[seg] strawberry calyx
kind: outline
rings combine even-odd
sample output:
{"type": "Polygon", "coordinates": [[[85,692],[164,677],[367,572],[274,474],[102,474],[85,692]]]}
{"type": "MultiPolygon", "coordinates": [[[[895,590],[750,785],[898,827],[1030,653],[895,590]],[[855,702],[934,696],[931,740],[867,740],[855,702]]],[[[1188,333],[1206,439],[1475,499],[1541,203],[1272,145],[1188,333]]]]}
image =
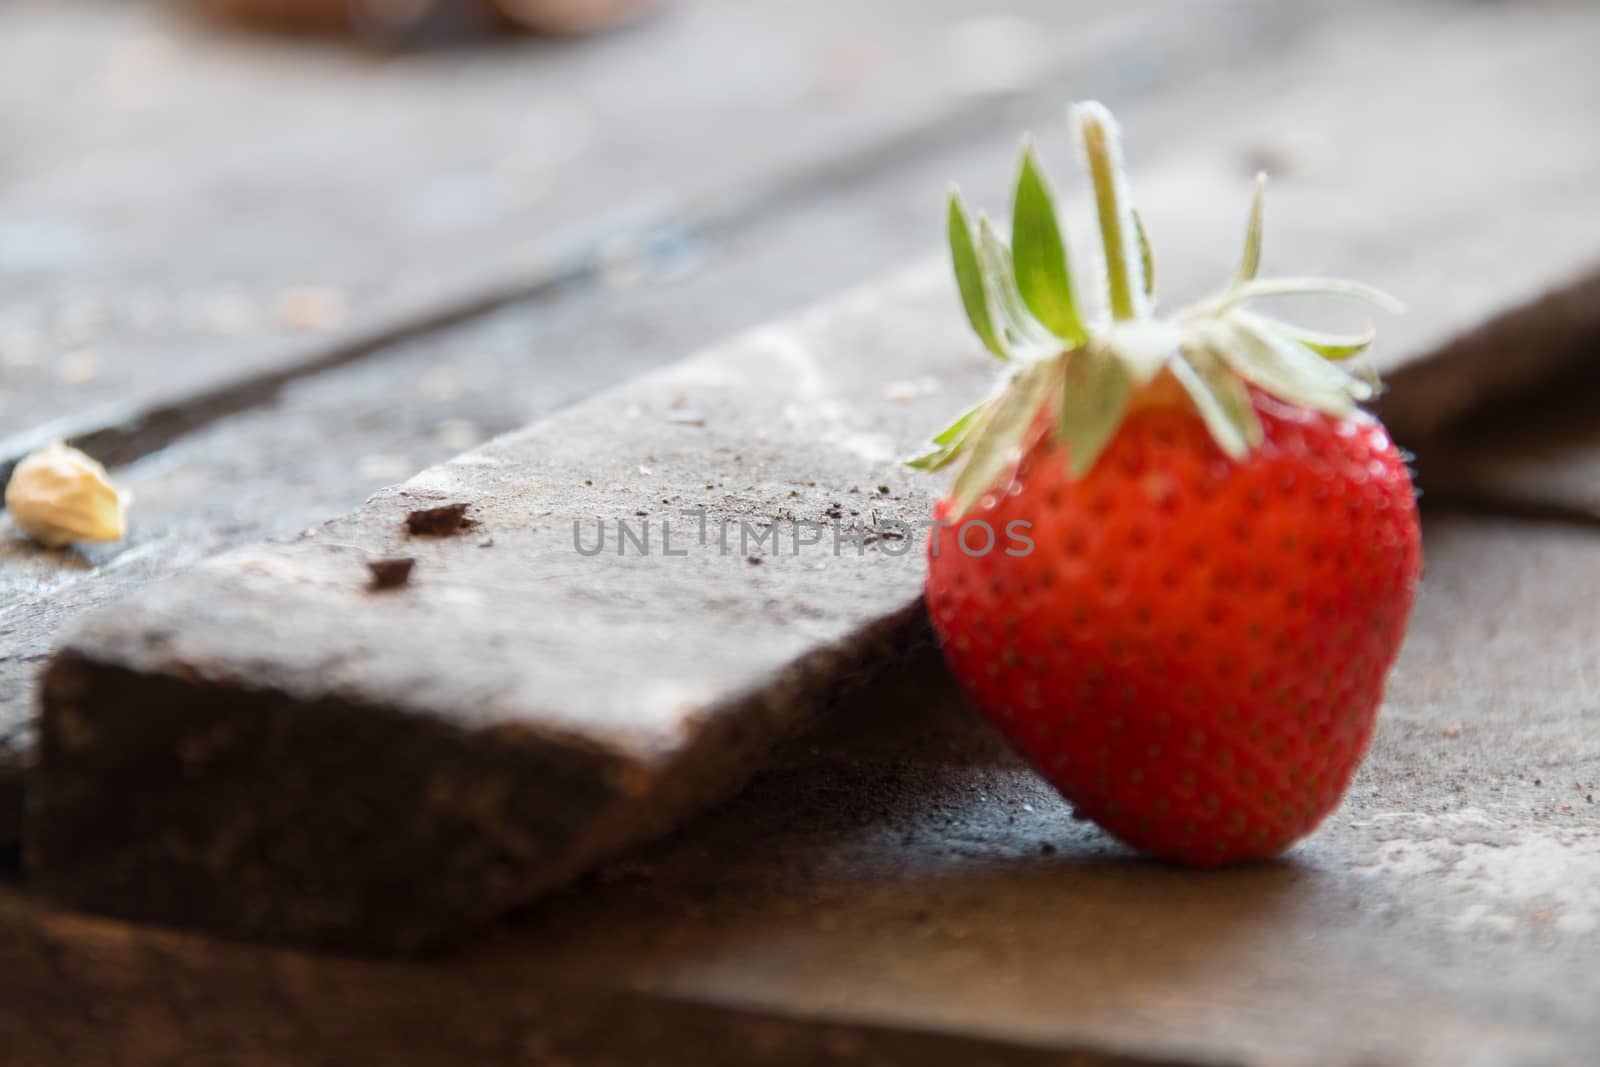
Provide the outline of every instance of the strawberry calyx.
{"type": "Polygon", "coordinates": [[[987,349],[1007,367],[998,389],[948,424],[909,465],[931,471],[961,461],[950,495],[958,518],[1014,468],[1021,453],[1049,432],[1064,446],[1072,477],[1088,474],[1131,408],[1152,395],[1178,397],[1192,406],[1223,454],[1241,460],[1262,441],[1262,430],[1249,393],[1252,388],[1294,405],[1345,417],[1376,393],[1376,380],[1351,373],[1338,364],[1368,348],[1374,332],[1343,335],[1310,330],[1249,309],[1257,298],[1317,293],[1359,299],[1393,311],[1399,303],[1372,287],[1340,279],[1259,277],[1265,174],[1257,176],[1239,268],[1222,291],[1169,319],[1154,316],[1154,259],[1142,222],[1131,204],[1116,121],[1102,105],[1090,102],[1073,108],[1072,118],[1093,188],[1105,265],[1105,316],[1092,322],[1081,312],[1054,194],[1028,139],[1023,144],[1009,244],[981,212],[975,225],[956,189],[949,195],[948,232],[954,270],[966,316],[987,349]]]}

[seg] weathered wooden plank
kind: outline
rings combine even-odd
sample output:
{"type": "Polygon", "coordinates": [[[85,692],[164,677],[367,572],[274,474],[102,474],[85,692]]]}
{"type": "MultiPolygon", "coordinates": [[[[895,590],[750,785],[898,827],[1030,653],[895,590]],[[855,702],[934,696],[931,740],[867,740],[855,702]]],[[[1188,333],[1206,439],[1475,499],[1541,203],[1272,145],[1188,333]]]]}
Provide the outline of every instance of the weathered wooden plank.
{"type": "Polygon", "coordinates": [[[62,915],[0,887],[0,945],[10,966],[0,979],[7,1010],[0,1014],[0,1042],[16,1067],[60,1067],[87,1062],[142,1067],[187,1060],[244,1065],[402,1062],[413,1067],[444,1067],[465,1062],[683,1067],[822,1064],[1035,1067],[1218,1067],[1219,1062],[1137,1057],[1096,1049],[1050,1047],[844,1019],[795,1018],[741,1006],[682,1001],[616,988],[575,988],[544,973],[508,983],[500,968],[376,965],[214,942],[167,931],[62,915]]]}
{"type": "MultiPolygon", "coordinates": [[[[70,644],[55,672],[36,799],[36,856],[43,883],[77,903],[241,933],[374,948],[408,948],[490,915],[729,788],[750,769],[749,754],[806,717],[828,670],[859,662],[858,636],[882,636],[909,612],[921,573],[904,542],[875,542],[860,556],[771,555],[758,567],[740,562],[751,550],[679,543],[685,559],[584,558],[571,542],[573,520],[645,518],[659,525],[701,505],[738,526],[878,512],[913,523],[928,512],[927,485],[908,481],[893,463],[933,421],[927,405],[892,402],[898,383],[931,373],[962,393],[983,370],[955,325],[942,268],[933,268],[647,379],[429,473],[296,544],[238,554],[100,618],[70,644]],[[403,513],[421,501],[472,503],[493,546],[465,537],[425,543],[401,539],[403,513]],[[420,558],[403,600],[365,591],[365,559],[404,551],[420,558]],[[568,772],[555,798],[526,791],[568,772]],[[279,785],[272,805],[248,804],[267,781],[279,785]]],[[[1396,201],[1414,206],[1422,233],[1442,220],[1426,210],[1439,148],[1395,141],[1381,168],[1352,168],[1352,217],[1289,216],[1292,246],[1320,249],[1340,267],[1366,249],[1410,246],[1381,208],[1396,201]]],[[[1582,50],[1543,29],[1516,40],[1492,19],[1474,24],[1481,52],[1452,51],[1451,62],[1496,91],[1516,81],[1529,103],[1553,106],[1582,50]]],[[[1549,266],[1512,260],[1465,283],[1474,301],[1431,300],[1380,362],[1392,369],[1426,361],[1456,373],[1446,341],[1496,313],[1488,291],[1532,286],[1549,266]]],[[[1225,176],[1182,153],[1140,186],[1159,248],[1198,249],[1216,228],[1209,192],[1225,176]]],[[[1387,108],[1425,107],[1462,86],[1407,76],[1384,97],[1387,108]]],[[[1408,251],[1412,280],[1378,268],[1402,292],[1450,275],[1451,262],[1408,251]]],[[[1198,255],[1166,273],[1180,292],[1196,284],[1198,255]]],[[[1485,110],[1505,138],[1516,137],[1512,111],[1485,110]]],[[[1324,100],[1333,128],[1367,127],[1324,100]]],[[[1441,239],[1436,256],[1454,256],[1459,246],[1441,239]]]]}
{"type": "MultiPolygon", "coordinates": [[[[141,595],[142,634],[128,642],[104,629],[78,647],[122,646],[114,680],[69,649],[45,683],[45,696],[86,731],[42,731],[42,771],[30,784],[29,808],[46,821],[88,802],[87,779],[55,790],[54,754],[77,766],[94,748],[106,786],[148,756],[166,764],[176,735],[212,737],[153,779],[131,824],[88,820],[76,830],[119,852],[127,837],[168,842],[178,853],[136,860],[153,895],[127,899],[130,913],[201,916],[216,929],[350,947],[407,949],[488,917],[728,790],[747,774],[757,753],[804,718],[841,674],[866,664],[914,614],[921,567],[910,539],[834,550],[834,532],[791,523],[863,523],[874,510],[915,523],[928,504],[892,459],[921,433],[920,405],[884,406],[887,389],[920,371],[922,352],[965,364],[966,347],[938,315],[917,325],[877,314],[904,286],[864,294],[854,315],[814,314],[808,329],[775,328],[577,407],[380,494],[362,510],[293,543],[227,557],[141,595]],[[405,533],[410,510],[466,502],[478,526],[458,536],[426,539],[405,533]],[[366,559],[404,553],[419,559],[405,592],[376,596],[365,589],[366,559]],[[208,867],[213,892],[178,889],[191,860],[208,867]],[[587,546],[605,522],[607,551],[585,556],[575,541],[579,522],[587,546]],[[278,783],[272,805],[252,802],[260,773],[278,783]],[[236,715],[215,719],[217,685],[230,689],[236,715]],[[651,548],[620,552],[618,520],[651,548]],[[683,511],[704,508],[709,520],[705,541],[683,511]],[[232,846],[217,848],[215,815],[231,826],[232,846]],[[349,819],[316,815],[333,793],[349,819]],[[128,713],[97,722],[107,701],[128,713]],[[178,675],[144,691],[169,666],[178,675]]],[[[46,844],[54,830],[38,838],[41,871],[66,858],[46,844]]],[[[920,273],[915,289],[942,296],[941,276],[920,273]]]]}
{"type": "Polygon", "coordinates": [[[817,732],[779,751],[769,772],[723,809],[428,964],[376,964],[220,943],[169,931],[62,915],[12,892],[0,896],[0,1046],[28,1067],[81,1062],[339,1062],[359,1055],[423,1063],[524,1058],[586,1064],[621,1062],[1122,1063],[1116,1055],[1175,1064],[1455,1067],[1584,1063],[1598,1043],[1600,904],[1600,733],[1584,679],[1597,669],[1600,627],[1588,593],[1600,571],[1600,538],[1572,527],[1430,515],[1425,530],[1430,569],[1371,755],[1342,810],[1283,861],[1226,872],[1186,872],[1135,859],[1068,814],[1064,805],[972,715],[927,647],[833,708],[817,732]]]}

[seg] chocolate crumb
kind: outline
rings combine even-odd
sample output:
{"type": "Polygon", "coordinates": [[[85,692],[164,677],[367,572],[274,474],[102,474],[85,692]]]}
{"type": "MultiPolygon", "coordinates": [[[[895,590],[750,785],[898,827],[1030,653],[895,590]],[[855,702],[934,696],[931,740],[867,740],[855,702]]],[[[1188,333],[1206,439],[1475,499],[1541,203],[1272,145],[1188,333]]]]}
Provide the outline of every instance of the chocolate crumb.
{"type": "Polygon", "coordinates": [[[415,565],[415,558],[407,556],[368,561],[368,567],[371,573],[369,588],[375,591],[395,589],[406,585],[415,565]]]}
{"type": "Polygon", "coordinates": [[[465,517],[469,503],[454,503],[441,506],[411,511],[406,518],[407,529],[412,535],[445,536],[457,534],[476,525],[476,521],[465,517]]]}

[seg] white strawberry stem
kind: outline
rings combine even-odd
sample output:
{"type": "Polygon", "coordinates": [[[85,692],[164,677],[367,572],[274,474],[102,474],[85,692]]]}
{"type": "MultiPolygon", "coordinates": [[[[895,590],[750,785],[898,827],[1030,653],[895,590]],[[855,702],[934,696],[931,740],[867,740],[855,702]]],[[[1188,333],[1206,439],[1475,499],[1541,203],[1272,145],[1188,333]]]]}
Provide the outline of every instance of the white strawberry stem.
{"type": "Polygon", "coordinates": [[[1365,284],[1338,278],[1283,277],[1237,282],[1204,308],[1214,314],[1224,313],[1242,301],[1264,297],[1314,295],[1337,296],[1364,301],[1390,313],[1402,313],[1405,307],[1391,295],[1365,284]]]}
{"type": "Polygon", "coordinates": [[[1246,237],[1240,265],[1235,278],[1235,285],[1243,285],[1255,279],[1259,270],[1261,256],[1265,189],[1267,177],[1263,171],[1256,174],[1252,201],[1247,223],[1246,237]]]}
{"type": "Polygon", "coordinates": [[[1143,260],[1124,175],[1118,127],[1110,114],[1101,104],[1090,102],[1076,106],[1074,115],[1095,193],[1099,226],[1104,252],[1110,310],[1113,318],[1120,321],[1143,317],[1148,313],[1148,298],[1144,281],[1143,260]]]}

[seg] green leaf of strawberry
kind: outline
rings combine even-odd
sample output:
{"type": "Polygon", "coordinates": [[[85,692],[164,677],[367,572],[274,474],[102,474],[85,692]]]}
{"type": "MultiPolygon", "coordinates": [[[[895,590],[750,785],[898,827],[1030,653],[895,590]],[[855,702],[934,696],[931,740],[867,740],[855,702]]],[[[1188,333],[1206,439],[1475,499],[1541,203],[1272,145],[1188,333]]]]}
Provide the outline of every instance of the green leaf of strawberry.
{"type": "Polygon", "coordinates": [[[1370,327],[1360,334],[1343,334],[1318,331],[1285,322],[1252,312],[1236,310],[1230,314],[1237,319],[1252,323],[1259,329],[1282,336],[1299,343],[1326,359],[1338,361],[1350,358],[1363,352],[1370,346],[1376,335],[1374,330],[1370,327]]]}
{"type": "Polygon", "coordinates": [[[1262,432],[1247,390],[1237,377],[1229,373],[1223,361],[1210,347],[1200,347],[1189,350],[1171,364],[1172,373],[1182,387],[1221,451],[1232,460],[1244,459],[1261,440],[1262,432]]]}
{"type": "Polygon", "coordinates": [[[966,437],[973,429],[983,411],[991,401],[985,400],[970,407],[932,438],[932,448],[906,461],[908,465],[918,469],[930,471],[941,469],[955,457],[966,437]]]}
{"type": "Polygon", "coordinates": [[[1014,359],[1019,354],[1038,356],[1052,353],[1060,347],[1055,340],[1026,307],[1011,267],[1013,257],[1010,249],[996,231],[988,218],[980,214],[978,251],[985,277],[1001,316],[1007,347],[1014,359]]]}
{"type": "Polygon", "coordinates": [[[1246,236],[1240,265],[1236,274],[1235,285],[1242,285],[1256,278],[1260,263],[1263,237],[1264,203],[1265,188],[1267,179],[1265,173],[1257,173],[1251,206],[1247,221],[1246,236]]]}
{"type": "Polygon", "coordinates": [[[1139,249],[1145,295],[1153,302],[1155,297],[1155,270],[1153,252],[1142,219],[1137,210],[1132,210],[1132,216],[1139,249]]]}
{"type": "Polygon", "coordinates": [[[1025,145],[1015,195],[1013,221],[1014,261],[1017,283],[1027,307],[1054,335],[1071,345],[1083,344],[1088,335],[1083,325],[1073,292],[1069,262],[1052,194],[1040,170],[1031,143],[1025,145]]]}
{"type": "Polygon", "coordinates": [[[951,495],[962,513],[993,487],[1001,473],[1014,466],[1026,435],[1037,420],[1037,414],[1053,382],[1060,377],[1060,364],[1037,361],[1020,372],[996,400],[987,405],[979,417],[972,434],[977,440],[952,488],[951,495]]]}
{"type": "Polygon", "coordinates": [[[1079,477],[1087,473],[1120,427],[1135,382],[1126,363],[1104,346],[1091,345],[1085,347],[1066,363],[1056,436],[1065,445],[1072,475],[1079,477]]]}
{"type": "Polygon", "coordinates": [[[948,219],[948,236],[954,268],[963,304],[971,325],[985,345],[995,356],[1003,360],[1010,358],[995,329],[990,308],[989,288],[986,283],[984,269],[974,242],[971,222],[958,192],[952,191],[949,198],[948,219]]]}
{"type": "Polygon", "coordinates": [[[1367,383],[1350,375],[1297,342],[1248,319],[1234,316],[1210,327],[1206,335],[1226,363],[1249,383],[1287,401],[1335,415],[1345,415],[1354,410],[1356,401],[1370,399],[1373,391],[1367,383]]]}

